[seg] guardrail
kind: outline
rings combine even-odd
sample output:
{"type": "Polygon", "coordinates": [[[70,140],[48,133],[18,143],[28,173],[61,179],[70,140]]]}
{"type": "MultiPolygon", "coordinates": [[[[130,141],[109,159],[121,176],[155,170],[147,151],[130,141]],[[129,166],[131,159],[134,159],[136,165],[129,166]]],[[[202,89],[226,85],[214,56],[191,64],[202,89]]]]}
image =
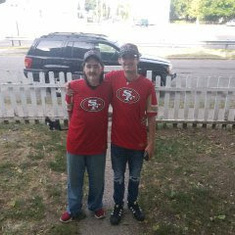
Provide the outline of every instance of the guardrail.
{"type": "Polygon", "coordinates": [[[214,46],[221,46],[225,49],[227,50],[229,46],[235,46],[235,40],[204,40],[206,41],[190,42],[185,42],[179,43],[181,42],[176,42],[172,41],[172,42],[169,41],[165,42],[147,43],[138,43],[138,46],[145,47],[149,47],[168,48],[166,47],[173,48],[190,48],[200,46],[205,46],[209,45],[214,46]]]}
{"type": "MultiPolygon", "coordinates": [[[[186,43],[170,42],[165,42],[147,43],[138,43],[139,46],[146,47],[188,47],[204,45],[223,46],[226,51],[229,47],[230,46],[235,46],[235,40],[231,40],[227,39],[229,40],[208,40],[196,42],[189,43],[191,42],[186,43]]],[[[15,46],[15,44],[17,41],[19,46],[23,45],[22,44],[22,41],[28,41],[32,40],[31,38],[16,36],[7,36],[6,39],[10,41],[12,46],[15,46]]]]}
{"type": "Polygon", "coordinates": [[[10,36],[5,38],[10,41],[11,41],[11,45],[14,46],[15,46],[15,43],[18,42],[18,46],[21,46],[23,44],[20,42],[25,41],[27,41],[32,40],[26,37],[22,37],[16,36],[12,37],[10,36]]]}
{"type": "Polygon", "coordinates": [[[205,44],[210,45],[220,45],[224,46],[224,49],[227,50],[230,45],[235,45],[235,40],[209,40],[207,41],[201,41],[205,44]]]}

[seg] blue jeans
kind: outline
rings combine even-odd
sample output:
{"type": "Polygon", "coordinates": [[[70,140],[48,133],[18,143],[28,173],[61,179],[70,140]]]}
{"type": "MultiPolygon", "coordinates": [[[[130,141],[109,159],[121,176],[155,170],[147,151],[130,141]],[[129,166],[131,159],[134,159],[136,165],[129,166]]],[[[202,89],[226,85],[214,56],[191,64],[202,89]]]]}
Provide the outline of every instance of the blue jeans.
{"type": "Polygon", "coordinates": [[[82,207],[83,191],[84,174],[86,169],[87,169],[89,181],[88,206],[88,210],[95,211],[103,207],[103,202],[102,202],[104,190],[105,165],[106,161],[106,153],[101,154],[97,155],[74,155],[67,152],[67,167],[68,181],[67,185],[68,197],[68,201],[67,212],[74,216],[74,217],[78,216],[81,212],[82,207]]]}
{"type": "Polygon", "coordinates": [[[141,168],[142,170],[144,151],[126,149],[112,144],[111,147],[111,156],[112,166],[114,173],[114,193],[113,197],[115,202],[115,204],[123,205],[123,202],[125,190],[125,176],[126,166],[128,163],[129,171],[128,191],[127,200],[130,204],[131,203],[135,202],[137,200],[138,196],[141,168]]]}

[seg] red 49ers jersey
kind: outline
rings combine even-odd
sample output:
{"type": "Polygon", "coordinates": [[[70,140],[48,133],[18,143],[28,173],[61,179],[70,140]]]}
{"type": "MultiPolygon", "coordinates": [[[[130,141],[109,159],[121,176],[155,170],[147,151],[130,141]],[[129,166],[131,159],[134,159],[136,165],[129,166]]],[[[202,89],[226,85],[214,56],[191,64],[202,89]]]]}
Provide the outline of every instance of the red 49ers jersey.
{"type": "MultiPolygon", "coordinates": [[[[98,86],[94,89],[88,86],[85,80],[81,79],[70,82],[70,88],[74,91],[73,100],[73,108],[69,124],[67,139],[67,152],[78,155],[88,155],[99,154],[105,152],[107,147],[107,136],[108,114],[108,107],[110,103],[111,91],[111,87],[107,82],[103,82],[98,86]]],[[[66,97],[67,102],[70,97],[66,97]]]]}
{"type": "Polygon", "coordinates": [[[144,150],[147,145],[147,131],[146,124],[147,116],[153,116],[157,115],[157,102],[156,93],[153,84],[148,79],[141,75],[139,77],[136,81],[128,82],[125,77],[123,71],[114,71],[106,74],[105,80],[111,84],[113,92],[112,103],[113,108],[112,127],[112,131],[111,135],[112,143],[121,147],[137,150],[144,150]],[[147,110],[147,101],[150,96],[151,100],[151,108],[147,110]]]}

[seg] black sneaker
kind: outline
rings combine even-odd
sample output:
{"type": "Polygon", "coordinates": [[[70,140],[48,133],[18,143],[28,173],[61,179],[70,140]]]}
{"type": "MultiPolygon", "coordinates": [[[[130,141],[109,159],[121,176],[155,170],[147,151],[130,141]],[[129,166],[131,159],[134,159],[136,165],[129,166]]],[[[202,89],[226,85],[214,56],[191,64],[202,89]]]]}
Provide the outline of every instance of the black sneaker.
{"type": "Polygon", "coordinates": [[[139,221],[143,221],[145,218],[145,216],[138,204],[139,203],[135,202],[133,203],[128,203],[128,207],[131,211],[135,219],[139,221]]]}
{"type": "Polygon", "coordinates": [[[113,225],[118,225],[120,223],[122,215],[123,215],[123,206],[116,204],[115,205],[110,217],[110,223],[113,225]]]}

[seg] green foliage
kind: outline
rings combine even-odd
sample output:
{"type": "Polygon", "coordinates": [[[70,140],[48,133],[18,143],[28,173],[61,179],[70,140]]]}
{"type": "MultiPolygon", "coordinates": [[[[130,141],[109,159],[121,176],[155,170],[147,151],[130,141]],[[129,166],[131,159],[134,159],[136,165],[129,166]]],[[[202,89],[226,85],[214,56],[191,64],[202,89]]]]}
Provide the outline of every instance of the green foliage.
{"type": "Polygon", "coordinates": [[[195,20],[200,18],[201,19],[205,21],[212,22],[225,22],[230,19],[235,18],[235,1],[233,0],[172,0],[171,3],[171,14],[170,16],[171,20],[184,19],[182,20],[190,21],[195,20]]]}
{"type": "Polygon", "coordinates": [[[96,6],[96,0],[85,0],[85,9],[86,11],[95,10],[96,6]]]}
{"type": "Polygon", "coordinates": [[[174,19],[187,19],[189,18],[188,11],[189,13],[190,3],[192,1],[188,0],[172,0],[171,3],[171,15],[177,17],[174,19]]]}
{"type": "Polygon", "coordinates": [[[235,17],[235,2],[232,0],[203,0],[201,4],[201,11],[203,16],[205,20],[210,21],[217,21],[221,19],[224,21],[228,21],[227,20],[232,18],[235,17]]]}

